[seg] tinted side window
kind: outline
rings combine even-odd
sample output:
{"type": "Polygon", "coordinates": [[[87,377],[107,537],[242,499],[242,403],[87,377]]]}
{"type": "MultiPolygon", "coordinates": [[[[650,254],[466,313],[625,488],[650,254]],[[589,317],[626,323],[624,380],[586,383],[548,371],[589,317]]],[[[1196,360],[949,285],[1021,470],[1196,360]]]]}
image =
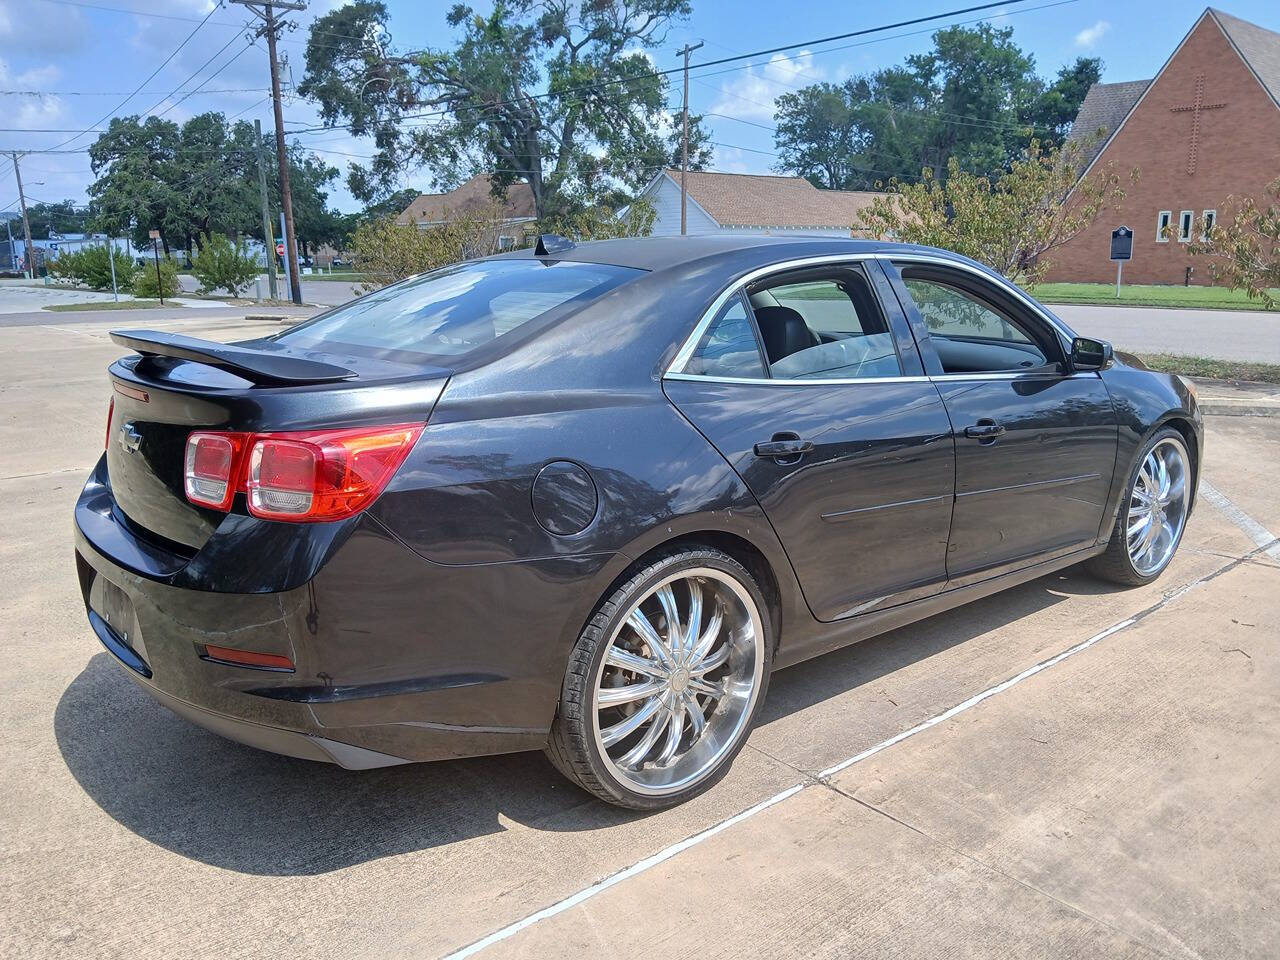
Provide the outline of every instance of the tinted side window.
{"type": "Polygon", "coordinates": [[[766,377],[755,331],[740,294],[727,302],[706,330],[685,367],[686,373],[710,376],[760,378],[766,377]]]}
{"type": "Polygon", "coordinates": [[[802,278],[762,283],[753,289],[751,302],[769,361],[771,375],[777,379],[863,379],[901,376],[902,372],[892,335],[873,289],[861,269],[849,266],[805,271],[802,278]]]}
{"type": "Polygon", "coordinates": [[[1038,368],[1051,363],[1044,351],[1015,319],[963,289],[932,279],[911,276],[904,268],[903,282],[929,330],[930,339],[946,373],[1008,372],[1038,368]]]}

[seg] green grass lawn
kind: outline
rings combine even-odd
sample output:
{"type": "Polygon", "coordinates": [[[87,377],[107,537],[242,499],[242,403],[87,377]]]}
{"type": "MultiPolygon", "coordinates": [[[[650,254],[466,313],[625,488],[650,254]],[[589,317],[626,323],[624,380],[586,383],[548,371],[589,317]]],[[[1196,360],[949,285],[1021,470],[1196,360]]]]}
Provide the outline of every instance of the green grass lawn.
{"type": "MultiPolygon", "coordinates": [[[[161,306],[160,302],[154,299],[144,300],[125,299],[118,302],[114,301],[99,301],[46,305],[42,309],[55,312],[65,312],[157,308],[161,306]]],[[[182,306],[169,300],[163,306],[168,307],[178,307],[182,306]]]]}
{"type": "Polygon", "coordinates": [[[1199,356],[1186,356],[1161,353],[1156,354],[1138,353],[1138,357],[1151,369],[1169,373],[1176,373],[1188,376],[1228,380],[1238,380],[1280,384],[1280,365],[1260,363],[1221,360],[1199,356]]]}
{"type": "MultiPolygon", "coordinates": [[[[1117,299],[1114,284],[1046,283],[1029,288],[1029,292],[1037,299],[1047,304],[1097,304],[1251,310],[1264,310],[1265,306],[1262,301],[1249,299],[1244,292],[1221,287],[1140,285],[1122,285],[1117,299]]],[[[1280,300],[1280,290],[1274,290],[1272,295],[1280,300]]]]}

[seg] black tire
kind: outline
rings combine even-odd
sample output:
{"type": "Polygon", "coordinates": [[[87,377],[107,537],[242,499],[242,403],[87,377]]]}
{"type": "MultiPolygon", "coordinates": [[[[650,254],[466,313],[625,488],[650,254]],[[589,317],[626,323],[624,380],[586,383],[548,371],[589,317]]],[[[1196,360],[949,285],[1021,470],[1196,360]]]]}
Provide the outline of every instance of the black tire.
{"type": "Polygon", "coordinates": [[[1165,428],[1153,435],[1144,446],[1128,475],[1115,525],[1106,549],[1103,553],[1087,561],[1084,566],[1089,573],[1103,580],[1126,586],[1141,586],[1157,580],[1175,556],[1185,529],[1184,523],[1168,559],[1160,568],[1149,574],[1143,574],[1135,568],[1128,550],[1125,533],[1128,526],[1131,492],[1144,461],[1152,449],[1165,440],[1174,439],[1181,446],[1193,478],[1196,476],[1196,467],[1187,448],[1184,436],[1174,428],[1165,428]]]}
{"type": "Polygon", "coordinates": [[[600,603],[572,650],[562,688],[562,694],[545,753],[561,774],[604,802],[635,810],[656,810],[678,805],[709,789],[723,777],[746,742],[767,692],[772,662],[773,628],[762,591],[751,573],[730,555],[711,547],[694,544],[655,555],[600,603]],[[592,708],[596,679],[609,642],[634,603],[661,580],[683,570],[709,566],[735,579],[753,597],[763,633],[763,667],[755,702],[735,741],[713,768],[686,789],[658,796],[638,792],[616,778],[602,760],[595,732],[597,718],[592,708]]]}

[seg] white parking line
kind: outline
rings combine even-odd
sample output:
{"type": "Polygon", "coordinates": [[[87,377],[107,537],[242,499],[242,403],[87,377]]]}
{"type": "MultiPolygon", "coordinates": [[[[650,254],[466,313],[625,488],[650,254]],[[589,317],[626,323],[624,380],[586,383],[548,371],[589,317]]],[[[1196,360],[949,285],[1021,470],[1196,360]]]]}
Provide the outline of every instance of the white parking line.
{"type": "MultiPolygon", "coordinates": [[[[679,841],[620,871],[456,951],[445,956],[442,960],[463,960],[544,920],[556,916],[754,816],[850,767],[964,712],[992,697],[1074,656],[1156,612],[1201,584],[1236,565],[1236,561],[1217,570],[1194,579],[1139,613],[1109,626],[1104,630],[912,727],[820,772],[815,779],[806,779],[698,833],[679,841]]],[[[1263,527],[1206,481],[1201,481],[1200,493],[1252,538],[1260,550],[1274,556],[1280,553],[1280,543],[1263,527]]]]}
{"type": "Polygon", "coordinates": [[[1263,552],[1275,559],[1280,560],[1280,546],[1275,535],[1247,514],[1206,480],[1200,480],[1199,493],[1249,536],[1259,548],[1263,548],[1263,552]]]}

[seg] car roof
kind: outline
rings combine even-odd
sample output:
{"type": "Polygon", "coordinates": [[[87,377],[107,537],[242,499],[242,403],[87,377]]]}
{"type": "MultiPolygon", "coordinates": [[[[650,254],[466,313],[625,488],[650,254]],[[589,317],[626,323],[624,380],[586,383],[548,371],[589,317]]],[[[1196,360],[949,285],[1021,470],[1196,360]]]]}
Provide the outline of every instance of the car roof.
{"type": "MultiPolygon", "coordinates": [[[[774,261],[781,262],[800,256],[907,252],[922,251],[957,259],[965,259],[947,251],[912,245],[850,238],[796,235],[761,235],[710,234],[706,235],[626,238],[583,242],[543,258],[631,267],[651,271],[662,271],[709,258],[733,259],[746,254],[755,265],[765,265],[774,261]]],[[[498,255],[505,258],[535,258],[534,250],[527,248],[498,255]]]]}

